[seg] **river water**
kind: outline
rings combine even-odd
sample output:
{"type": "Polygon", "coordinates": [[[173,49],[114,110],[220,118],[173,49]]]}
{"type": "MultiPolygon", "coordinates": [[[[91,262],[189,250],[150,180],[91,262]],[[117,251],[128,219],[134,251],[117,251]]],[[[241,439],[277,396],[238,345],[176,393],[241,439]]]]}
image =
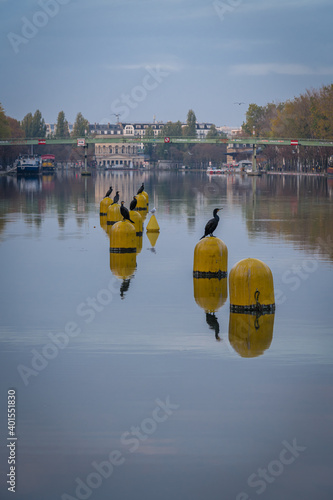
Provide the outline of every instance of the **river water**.
{"type": "Polygon", "coordinates": [[[1,498],[13,498],[7,487],[8,459],[7,390],[16,390],[15,468],[16,498],[20,500],[90,499],[199,500],[206,499],[331,500],[333,495],[332,462],[333,409],[332,382],[333,187],[329,179],[312,176],[266,175],[260,178],[183,172],[99,172],[83,178],[78,171],[58,171],[55,177],[28,178],[0,177],[0,257],[1,267],[0,370],[1,498]],[[198,295],[193,280],[193,252],[215,207],[223,208],[216,234],[228,246],[228,271],[243,258],[254,257],[266,263],[273,273],[276,310],[268,324],[241,336],[230,313],[227,285],[218,301],[211,297],[209,304],[198,295]],[[139,252],[127,267],[112,258],[108,232],[99,215],[100,201],[111,184],[127,205],[143,181],[160,228],[156,242],[144,232],[139,252]]]}

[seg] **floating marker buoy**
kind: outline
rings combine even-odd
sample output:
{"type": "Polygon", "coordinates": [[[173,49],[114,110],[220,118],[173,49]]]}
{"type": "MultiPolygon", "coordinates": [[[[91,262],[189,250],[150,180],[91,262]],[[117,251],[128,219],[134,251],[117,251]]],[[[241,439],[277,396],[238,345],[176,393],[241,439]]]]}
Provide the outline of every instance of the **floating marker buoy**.
{"type": "Polygon", "coordinates": [[[142,236],[143,232],[143,223],[141,214],[135,210],[130,210],[129,213],[130,219],[134,222],[134,226],[136,231],[136,236],[142,236]]]}
{"type": "Polygon", "coordinates": [[[227,282],[227,278],[220,279],[218,278],[193,278],[194,296],[196,303],[207,313],[214,313],[223,306],[227,299],[228,295],[227,282]]]}
{"type": "Polygon", "coordinates": [[[107,216],[105,215],[100,215],[100,225],[104,230],[105,231],[107,232],[107,216]]]}
{"type": "Polygon", "coordinates": [[[144,197],[145,195],[147,207],[149,206],[149,197],[147,192],[146,191],[142,191],[141,195],[142,194],[144,197]]]}
{"type": "Polygon", "coordinates": [[[205,237],[198,242],[195,248],[194,253],[193,273],[193,277],[198,278],[219,278],[219,279],[227,277],[228,253],[227,247],[223,241],[216,237],[205,237]]]}
{"type": "Polygon", "coordinates": [[[117,222],[113,225],[110,234],[110,253],[136,253],[136,232],[135,228],[133,224],[127,220],[122,220],[124,221],[117,222]]]}
{"type": "Polygon", "coordinates": [[[149,232],[158,232],[160,231],[160,227],[159,226],[155,215],[153,214],[150,219],[147,225],[146,231],[149,232]]]}
{"type": "Polygon", "coordinates": [[[136,195],[137,201],[136,210],[139,211],[147,211],[148,207],[147,204],[147,200],[144,194],[143,193],[139,193],[141,194],[136,195]]]}
{"type": "Polygon", "coordinates": [[[258,259],[248,258],[238,262],[231,270],[229,276],[230,310],[233,312],[253,312],[257,311],[261,314],[267,313],[271,313],[275,311],[275,305],[273,279],[271,271],[267,265],[258,259]]]}
{"type": "Polygon", "coordinates": [[[262,355],[270,346],[273,338],[274,314],[266,314],[262,315],[238,313],[230,313],[229,326],[229,341],[234,350],[242,357],[256,357],[262,355]]]}
{"type": "Polygon", "coordinates": [[[120,205],[116,203],[109,205],[109,206],[107,210],[107,225],[113,225],[117,222],[122,220],[123,217],[122,216],[120,212],[120,205]]]}
{"type": "Polygon", "coordinates": [[[107,197],[106,197],[102,199],[100,203],[100,216],[107,216],[107,210],[109,206],[112,202],[111,198],[107,197]]]}

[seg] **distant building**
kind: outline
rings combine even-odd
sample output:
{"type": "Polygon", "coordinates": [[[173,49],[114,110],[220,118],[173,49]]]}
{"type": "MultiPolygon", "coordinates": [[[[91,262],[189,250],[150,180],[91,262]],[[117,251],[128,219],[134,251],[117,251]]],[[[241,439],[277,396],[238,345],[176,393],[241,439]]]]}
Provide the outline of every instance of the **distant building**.
{"type": "Polygon", "coordinates": [[[129,144],[120,142],[118,143],[101,143],[95,144],[95,157],[97,166],[108,168],[119,168],[144,167],[149,158],[144,155],[142,144],[129,144]]]}
{"type": "MultiPolygon", "coordinates": [[[[54,124],[46,123],[46,137],[50,136],[51,135],[55,136],[56,134],[56,124],[54,124]]],[[[69,123],[68,124],[68,130],[70,134],[72,133],[73,129],[73,124],[69,123]]]]}

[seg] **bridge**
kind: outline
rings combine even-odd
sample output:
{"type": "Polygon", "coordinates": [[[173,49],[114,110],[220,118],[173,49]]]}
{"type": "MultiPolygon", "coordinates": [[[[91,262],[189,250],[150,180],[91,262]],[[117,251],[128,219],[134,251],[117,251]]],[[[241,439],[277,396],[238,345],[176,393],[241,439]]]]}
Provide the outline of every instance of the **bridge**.
{"type": "Polygon", "coordinates": [[[276,146],[303,146],[326,147],[333,147],[333,141],[316,139],[265,138],[250,137],[236,138],[216,138],[212,139],[192,137],[129,137],[121,135],[119,136],[90,137],[90,136],[75,138],[40,138],[0,139],[0,146],[37,145],[58,145],[87,146],[91,144],[109,143],[148,144],[225,144],[229,145],[242,144],[240,145],[250,144],[254,146],[265,146],[269,145],[276,146]]]}

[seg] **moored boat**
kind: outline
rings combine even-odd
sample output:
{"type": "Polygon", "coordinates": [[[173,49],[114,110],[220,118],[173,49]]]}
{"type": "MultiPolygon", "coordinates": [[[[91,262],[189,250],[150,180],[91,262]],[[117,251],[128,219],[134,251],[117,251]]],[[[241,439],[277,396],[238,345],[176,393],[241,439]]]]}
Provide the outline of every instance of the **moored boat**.
{"type": "Polygon", "coordinates": [[[42,173],[53,173],[55,170],[56,169],[55,164],[55,156],[50,154],[46,154],[41,156],[41,163],[42,173]]]}
{"type": "Polygon", "coordinates": [[[37,175],[40,173],[41,163],[41,159],[39,155],[20,155],[17,161],[17,173],[20,174],[30,174],[37,175]]]}

